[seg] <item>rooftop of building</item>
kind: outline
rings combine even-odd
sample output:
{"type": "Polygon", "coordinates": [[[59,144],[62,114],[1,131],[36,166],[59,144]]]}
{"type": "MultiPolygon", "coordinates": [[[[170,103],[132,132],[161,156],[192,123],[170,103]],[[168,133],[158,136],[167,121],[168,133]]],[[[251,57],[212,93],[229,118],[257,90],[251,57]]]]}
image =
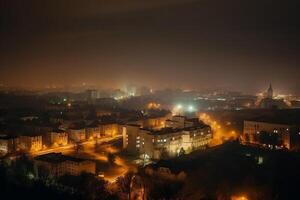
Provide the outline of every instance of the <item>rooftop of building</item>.
{"type": "Polygon", "coordinates": [[[273,124],[280,125],[293,126],[294,124],[289,122],[277,120],[275,119],[268,119],[260,118],[256,118],[254,119],[248,120],[244,120],[244,122],[248,122],[261,123],[273,124]]]}
{"type": "Polygon", "coordinates": [[[159,135],[170,134],[183,131],[190,131],[199,129],[208,128],[211,126],[204,124],[200,124],[200,123],[195,126],[180,128],[176,128],[168,127],[157,130],[142,128],[141,130],[149,131],[150,134],[155,135],[159,135]]]}
{"type": "Polygon", "coordinates": [[[59,129],[55,129],[51,132],[58,133],[64,133],[66,131],[59,129]]]}
{"type": "Polygon", "coordinates": [[[87,161],[84,159],[78,158],[65,155],[64,155],[61,153],[50,153],[42,155],[41,155],[34,158],[36,160],[48,162],[53,163],[59,163],[67,161],[78,162],[76,163],[87,161]]]}
{"type": "Polygon", "coordinates": [[[130,124],[125,124],[128,126],[141,127],[139,124],[129,123],[130,124]]]}
{"type": "Polygon", "coordinates": [[[7,135],[0,135],[0,140],[4,140],[15,139],[17,138],[17,136],[7,135]]]}
{"type": "Polygon", "coordinates": [[[83,122],[76,122],[72,123],[69,127],[69,129],[76,130],[84,129],[86,126],[85,122],[81,121],[83,122]]]}

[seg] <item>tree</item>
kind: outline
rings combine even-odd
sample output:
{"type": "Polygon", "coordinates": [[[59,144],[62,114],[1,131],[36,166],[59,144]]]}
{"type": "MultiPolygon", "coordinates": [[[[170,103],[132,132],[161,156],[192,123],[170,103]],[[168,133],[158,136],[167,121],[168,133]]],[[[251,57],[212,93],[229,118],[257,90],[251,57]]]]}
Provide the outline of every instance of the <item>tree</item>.
{"type": "Polygon", "coordinates": [[[181,156],[185,154],[185,150],[183,148],[182,146],[179,152],[179,156],[181,156]]]}
{"type": "Polygon", "coordinates": [[[70,187],[74,188],[81,198],[79,199],[93,200],[97,200],[112,199],[113,197],[107,190],[107,183],[105,180],[96,178],[93,174],[86,173],[82,173],[80,176],[76,176],[66,175],[60,178],[59,182],[70,187]]]}
{"type": "Polygon", "coordinates": [[[274,145],[278,145],[280,144],[279,137],[277,134],[265,132],[266,131],[262,131],[259,135],[259,142],[263,144],[268,144],[272,145],[276,146],[274,145]]]}
{"type": "Polygon", "coordinates": [[[183,186],[184,185],[182,181],[176,180],[166,179],[158,177],[153,178],[152,176],[151,180],[148,180],[148,186],[149,190],[148,195],[149,199],[167,199],[165,200],[172,199],[177,199],[178,197],[178,195],[183,186]],[[149,185],[150,183],[150,187],[149,185]]]}
{"type": "Polygon", "coordinates": [[[130,172],[127,173],[123,176],[118,177],[116,181],[118,188],[120,191],[121,192],[127,195],[129,200],[130,198],[131,186],[132,178],[134,177],[134,173],[130,172]]]}

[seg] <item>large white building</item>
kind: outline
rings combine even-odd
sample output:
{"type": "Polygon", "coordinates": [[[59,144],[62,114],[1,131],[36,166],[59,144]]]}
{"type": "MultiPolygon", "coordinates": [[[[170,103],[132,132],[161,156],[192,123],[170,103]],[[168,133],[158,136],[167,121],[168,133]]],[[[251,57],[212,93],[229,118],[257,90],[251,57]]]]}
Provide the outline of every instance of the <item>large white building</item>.
{"type": "Polygon", "coordinates": [[[128,152],[152,159],[159,159],[164,158],[175,157],[181,154],[185,153],[189,153],[195,150],[205,148],[212,139],[212,133],[211,128],[207,125],[200,123],[198,119],[188,119],[183,116],[174,116],[171,120],[167,120],[166,127],[159,130],[148,129],[144,129],[137,125],[126,125],[126,131],[123,132],[123,137],[124,147],[128,152]]]}

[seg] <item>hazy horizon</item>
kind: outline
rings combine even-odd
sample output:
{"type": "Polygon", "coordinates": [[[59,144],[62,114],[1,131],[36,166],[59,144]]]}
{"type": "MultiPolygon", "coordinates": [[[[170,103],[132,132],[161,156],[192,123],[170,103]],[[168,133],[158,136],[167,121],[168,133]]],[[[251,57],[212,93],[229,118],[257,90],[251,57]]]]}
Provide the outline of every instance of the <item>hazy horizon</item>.
{"type": "Polygon", "coordinates": [[[286,1],[232,0],[225,1],[217,0],[168,0],[163,2],[159,1],[133,0],[129,1],[119,0],[92,0],[88,2],[80,0],[71,1],[65,0],[46,0],[42,2],[31,0],[24,1],[18,0],[13,2],[5,0],[1,3],[0,14],[1,21],[0,42],[0,84],[30,88],[42,88],[48,85],[79,85],[83,83],[100,86],[106,88],[119,88],[126,84],[145,85],[154,88],[181,88],[185,89],[224,88],[251,93],[265,90],[271,82],[277,92],[300,94],[299,42],[299,15],[296,2],[291,0],[286,1]]]}

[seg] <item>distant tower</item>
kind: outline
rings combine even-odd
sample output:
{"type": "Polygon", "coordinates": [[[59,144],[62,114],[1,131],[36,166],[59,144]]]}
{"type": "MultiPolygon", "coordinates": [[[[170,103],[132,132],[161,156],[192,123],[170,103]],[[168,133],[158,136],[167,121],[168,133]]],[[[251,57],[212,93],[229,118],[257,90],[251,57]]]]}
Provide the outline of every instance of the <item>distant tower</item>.
{"type": "Polygon", "coordinates": [[[270,85],[267,92],[267,98],[271,98],[272,100],[273,96],[273,89],[271,83],[270,85]]]}

